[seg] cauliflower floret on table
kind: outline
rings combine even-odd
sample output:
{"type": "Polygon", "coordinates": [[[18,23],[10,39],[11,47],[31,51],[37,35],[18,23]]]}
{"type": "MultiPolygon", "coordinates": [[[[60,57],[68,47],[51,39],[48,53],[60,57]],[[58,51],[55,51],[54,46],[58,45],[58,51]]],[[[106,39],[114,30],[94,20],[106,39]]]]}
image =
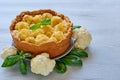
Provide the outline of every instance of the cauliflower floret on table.
{"type": "Polygon", "coordinates": [[[13,46],[8,46],[4,48],[3,49],[1,53],[1,57],[4,59],[11,55],[13,55],[17,54],[17,48],[16,48],[13,46]]]}
{"type": "Polygon", "coordinates": [[[31,63],[31,70],[33,73],[40,74],[46,76],[51,72],[52,72],[54,68],[56,63],[55,64],[55,60],[53,60],[49,59],[49,55],[47,53],[43,53],[40,55],[35,56],[37,57],[32,58],[31,63]]]}
{"type": "Polygon", "coordinates": [[[85,49],[87,46],[88,48],[88,46],[90,43],[92,39],[92,38],[91,34],[86,30],[88,29],[83,28],[79,28],[74,30],[73,31],[73,37],[74,37],[76,41],[75,42],[75,48],[81,49],[85,49]]]}

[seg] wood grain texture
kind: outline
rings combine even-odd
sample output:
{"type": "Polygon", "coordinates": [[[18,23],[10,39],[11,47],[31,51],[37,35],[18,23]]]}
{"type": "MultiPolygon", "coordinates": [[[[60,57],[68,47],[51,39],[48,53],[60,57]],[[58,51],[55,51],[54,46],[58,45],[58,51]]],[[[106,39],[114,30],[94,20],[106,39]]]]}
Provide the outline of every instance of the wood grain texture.
{"type": "MultiPolygon", "coordinates": [[[[39,75],[33,74],[29,69],[28,73],[29,72],[26,76],[21,75],[18,69],[18,65],[14,66],[15,67],[5,69],[0,67],[0,80],[50,80],[120,80],[120,0],[70,0],[22,0],[10,0],[12,1],[4,0],[0,0],[0,52],[4,46],[11,45],[12,40],[9,31],[9,26],[11,22],[11,21],[16,15],[22,11],[27,10],[45,9],[48,8],[52,9],[56,11],[64,14],[69,17],[74,24],[75,25],[80,25],[86,27],[91,33],[93,38],[92,42],[87,50],[89,54],[89,56],[87,59],[83,59],[83,63],[84,63],[82,67],[69,67],[67,72],[64,74],[60,74],[53,72],[48,76],[46,77],[39,75]]],[[[0,65],[1,65],[3,61],[0,57],[0,65]]]]}

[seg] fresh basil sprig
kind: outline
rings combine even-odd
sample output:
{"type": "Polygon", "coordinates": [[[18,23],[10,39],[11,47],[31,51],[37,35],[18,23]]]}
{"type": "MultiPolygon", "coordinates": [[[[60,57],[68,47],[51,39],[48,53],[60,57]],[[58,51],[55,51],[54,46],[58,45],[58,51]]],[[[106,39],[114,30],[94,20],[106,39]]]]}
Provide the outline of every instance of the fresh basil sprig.
{"type": "Polygon", "coordinates": [[[83,26],[73,26],[73,29],[81,28],[83,26]]]}
{"type": "Polygon", "coordinates": [[[51,23],[51,19],[49,18],[43,18],[39,23],[35,24],[30,27],[31,30],[35,30],[41,27],[41,26],[45,26],[50,24],[51,23]]]}
{"type": "Polygon", "coordinates": [[[43,18],[40,23],[42,25],[47,25],[51,23],[51,19],[49,18],[43,18]]]}
{"type": "Polygon", "coordinates": [[[24,51],[20,50],[22,51],[18,51],[18,55],[23,56],[25,54],[24,51]]]}
{"type": "Polygon", "coordinates": [[[82,62],[81,58],[89,57],[88,56],[87,52],[83,51],[85,50],[76,49],[72,49],[69,54],[62,58],[56,61],[56,64],[54,70],[59,73],[64,73],[68,70],[67,69],[66,65],[79,66],[77,65],[82,66],[82,62]]]}
{"type": "Polygon", "coordinates": [[[21,58],[19,65],[20,71],[22,74],[26,74],[27,72],[27,63],[22,59],[21,58]]]}
{"type": "Polygon", "coordinates": [[[19,67],[22,74],[26,74],[27,72],[27,64],[24,60],[24,58],[25,58],[33,56],[29,53],[25,53],[22,51],[18,51],[18,54],[16,55],[11,55],[6,58],[1,66],[2,67],[10,67],[14,65],[18,62],[20,62],[19,67]]]}
{"type": "Polygon", "coordinates": [[[67,65],[82,65],[82,59],[81,61],[80,57],[73,55],[68,55],[60,59],[60,61],[67,65]]]}
{"type": "Polygon", "coordinates": [[[72,49],[69,54],[70,55],[75,55],[81,58],[89,57],[88,56],[87,52],[83,51],[85,50],[76,49],[72,49]]]}
{"type": "Polygon", "coordinates": [[[30,53],[25,53],[23,56],[23,58],[28,58],[32,56],[30,53]]]}
{"type": "Polygon", "coordinates": [[[56,61],[56,64],[54,70],[59,73],[65,73],[67,70],[67,68],[65,64],[59,61],[56,61]]]}
{"type": "Polygon", "coordinates": [[[20,51],[19,50],[18,55],[22,56],[22,58],[25,58],[33,56],[29,53],[24,53],[24,51],[20,51]]]}
{"type": "Polygon", "coordinates": [[[11,55],[7,57],[4,61],[2,65],[2,67],[9,67],[15,65],[21,58],[21,56],[19,55],[11,55]]]}

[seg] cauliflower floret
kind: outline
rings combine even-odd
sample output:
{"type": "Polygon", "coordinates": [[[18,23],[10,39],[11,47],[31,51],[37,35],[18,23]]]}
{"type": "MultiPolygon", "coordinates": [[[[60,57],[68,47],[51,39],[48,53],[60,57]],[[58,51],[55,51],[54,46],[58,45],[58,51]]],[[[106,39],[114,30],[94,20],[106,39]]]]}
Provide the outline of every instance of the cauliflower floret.
{"type": "Polygon", "coordinates": [[[41,15],[37,15],[33,17],[33,22],[36,23],[40,22],[42,18],[42,16],[41,15]]]}
{"type": "Polygon", "coordinates": [[[21,29],[23,30],[19,31],[18,36],[21,40],[25,40],[26,38],[30,36],[31,32],[29,29],[21,29]]]}
{"type": "Polygon", "coordinates": [[[44,30],[42,29],[36,29],[38,30],[33,30],[31,34],[32,37],[35,37],[40,34],[44,34],[44,30]]]}
{"type": "Polygon", "coordinates": [[[25,29],[29,29],[29,24],[25,22],[19,22],[15,25],[15,29],[18,30],[25,29]]]}
{"type": "Polygon", "coordinates": [[[49,41],[52,41],[57,42],[57,39],[56,38],[52,36],[52,37],[49,38],[49,41]]]}
{"type": "Polygon", "coordinates": [[[49,25],[45,26],[41,28],[44,32],[44,34],[48,36],[48,37],[52,37],[51,36],[53,32],[53,28],[49,25]]]}
{"type": "Polygon", "coordinates": [[[48,13],[44,13],[42,16],[42,18],[52,18],[52,14],[48,13]]]}
{"type": "Polygon", "coordinates": [[[49,58],[49,54],[47,53],[42,53],[41,55],[46,57],[49,58]]]}
{"type": "Polygon", "coordinates": [[[53,33],[52,37],[54,37],[58,40],[57,41],[63,40],[65,37],[63,33],[64,32],[58,31],[57,31],[53,33]]]}
{"type": "Polygon", "coordinates": [[[53,16],[51,20],[51,23],[52,27],[53,27],[61,22],[62,22],[62,21],[61,17],[55,16],[53,16]]]}
{"type": "Polygon", "coordinates": [[[75,48],[81,49],[85,49],[87,46],[88,48],[88,46],[90,43],[92,39],[91,34],[87,31],[88,30],[84,28],[81,28],[73,30],[73,37],[76,39],[75,44],[75,48]]]}
{"type": "Polygon", "coordinates": [[[55,64],[55,60],[53,60],[49,59],[49,55],[47,53],[43,53],[40,55],[35,56],[37,57],[32,58],[31,63],[31,70],[33,73],[40,74],[46,76],[51,72],[52,72],[54,68],[56,63],[55,64]]]}
{"type": "Polygon", "coordinates": [[[16,48],[13,46],[8,46],[4,48],[3,49],[1,53],[1,57],[4,59],[11,55],[13,55],[17,54],[17,48],[16,48]]]}
{"type": "Polygon", "coordinates": [[[24,40],[31,43],[35,43],[35,38],[33,37],[28,37],[24,40]]]}
{"type": "Polygon", "coordinates": [[[13,33],[12,34],[16,35],[14,36],[18,38],[18,30],[13,30],[13,33]]]}
{"type": "Polygon", "coordinates": [[[37,36],[35,40],[36,44],[39,44],[48,40],[50,38],[46,36],[47,35],[41,34],[37,36]]]}
{"type": "Polygon", "coordinates": [[[62,31],[64,33],[68,32],[67,31],[67,27],[62,23],[60,23],[55,26],[55,31],[62,31]]]}
{"type": "Polygon", "coordinates": [[[23,21],[29,23],[30,25],[33,21],[33,17],[29,15],[24,15],[23,20],[23,21]]]}

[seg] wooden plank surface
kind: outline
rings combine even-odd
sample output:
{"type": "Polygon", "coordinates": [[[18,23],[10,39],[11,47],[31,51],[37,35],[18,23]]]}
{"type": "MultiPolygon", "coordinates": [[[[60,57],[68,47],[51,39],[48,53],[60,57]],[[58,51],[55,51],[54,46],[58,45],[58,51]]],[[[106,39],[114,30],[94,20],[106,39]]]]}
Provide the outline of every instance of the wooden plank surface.
{"type": "MultiPolygon", "coordinates": [[[[88,58],[83,60],[83,64],[84,63],[82,67],[69,67],[67,72],[64,74],[59,74],[54,72],[50,74],[50,75],[46,77],[40,75],[32,74],[29,69],[29,73],[25,76],[21,75],[18,69],[18,66],[13,66],[15,67],[5,69],[0,67],[0,80],[120,80],[120,0],[0,0],[0,52],[4,46],[11,45],[12,40],[9,31],[9,26],[13,18],[22,11],[27,10],[45,9],[48,8],[52,9],[56,11],[64,14],[69,17],[74,24],[75,25],[81,25],[88,29],[91,33],[93,38],[92,42],[87,50],[89,54],[88,58]]],[[[3,61],[0,57],[0,65],[1,65],[3,61]]]]}

